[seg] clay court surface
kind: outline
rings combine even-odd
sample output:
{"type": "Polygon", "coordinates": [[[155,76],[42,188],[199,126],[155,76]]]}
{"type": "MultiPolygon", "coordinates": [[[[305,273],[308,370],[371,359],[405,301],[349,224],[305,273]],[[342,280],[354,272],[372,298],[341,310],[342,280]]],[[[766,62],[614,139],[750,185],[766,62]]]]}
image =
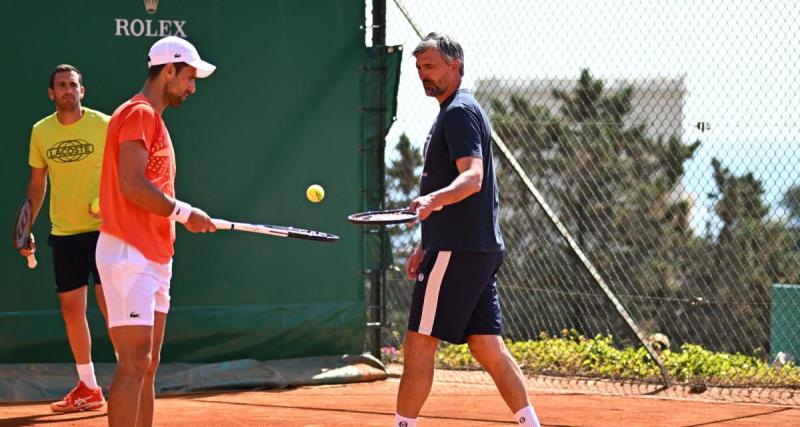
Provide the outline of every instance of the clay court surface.
{"type": "MultiPolygon", "coordinates": [[[[156,426],[367,426],[390,426],[393,420],[395,396],[399,381],[393,374],[388,380],[342,385],[311,386],[293,389],[219,393],[160,398],[156,402],[156,426]]],[[[800,426],[800,406],[723,402],[719,396],[713,401],[698,395],[681,396],[682,392],[676,390],[648,395],[619,396],[572,390],[568,383],[559,390],[551,387],[531,390],[531,396],[544,426],[800,426]]],[[[505,426],[515,425],[496,390],[490,384],[468,384],[437,381],[424,408],[419,426],[505,426]]],[[[0,404],[0,426],[104,426],[107,422],[105,410],[72,414],[52,414],[47,404],[35,403],[18,405],[0,404]]]]}

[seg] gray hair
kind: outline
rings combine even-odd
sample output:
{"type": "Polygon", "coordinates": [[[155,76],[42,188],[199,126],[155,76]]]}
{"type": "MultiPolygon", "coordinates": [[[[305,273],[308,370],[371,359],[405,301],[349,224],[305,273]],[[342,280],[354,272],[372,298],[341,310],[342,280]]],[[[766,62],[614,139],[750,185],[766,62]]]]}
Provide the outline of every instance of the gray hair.
{"type": "Polygon", "coordinates": [[[415,57],[420,53],[433,49],[438,51],[448,65],[454,60],[459,60],[460,64],[460,75],[464,76],[464,55],[462,47],[456,40],[445,34],[433,32],[427,35],[416,47],[412,53],[415,57]]]}

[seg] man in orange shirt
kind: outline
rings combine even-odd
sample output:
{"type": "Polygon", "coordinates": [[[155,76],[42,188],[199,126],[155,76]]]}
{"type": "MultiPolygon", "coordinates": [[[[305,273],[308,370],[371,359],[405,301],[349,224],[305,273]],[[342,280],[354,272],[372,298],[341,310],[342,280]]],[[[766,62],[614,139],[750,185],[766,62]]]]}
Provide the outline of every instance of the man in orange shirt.
{"type": "Polygon", "coordinates": [[[141,91],[116,109],[109,124],[100,185],[100,201],[103,219],[96,251],[97,265],[105,290],[110,335],[118,356],[118,364],[109,394],[109,426],[153,425],[154,380],[159,361],[170,297],[169,292],[176,221],[182,223],[189,232],[212,232],[216,230],[207,214],[175,197],[176,162],[171,139],[161,115],[167,106],[178,108],[195,90],[195,79],[209,76],[216,67],[200,59],[196,49],[186,40],[176,37],[166,37],[156,42],[149,51],[148,77],[141,91]]]}

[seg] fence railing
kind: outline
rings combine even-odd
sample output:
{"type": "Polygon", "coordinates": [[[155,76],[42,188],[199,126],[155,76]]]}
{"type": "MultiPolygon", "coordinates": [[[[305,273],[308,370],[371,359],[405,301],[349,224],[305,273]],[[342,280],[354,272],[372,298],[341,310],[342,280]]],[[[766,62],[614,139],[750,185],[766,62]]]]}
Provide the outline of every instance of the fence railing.
{"type": "MultiPolygon", "coordinates": [[[[387,44],[405,43],[408,53],[419,40],[411,21],[423,35],[432,30],[449,33],[462,43],[465,51],[465,86],[471,87],[490,117],[493,128],[576,243],[635,322],[644,337],[675,354],[696,348],[731,355],[738,353],[770,366],[746,378],[718,375],[703,380],[716,385],[792,386],[775,374],[781,365],[800,357],[800,147],[800,86],[793,74],[800,58],[784,54],[798,49],[790,17],[800,18],[800,5],[789,2],[762,3],[738,1],[720,7],[716,2],[526,2],[397,1],[388,7],[387,44]]],[[[501,225],[508,249],[499,280],[507,337],[514,341],[535,340],[570,330],[587,337],[611,335],[616,346],[639,345],[636,336],[524,185],[523,178],[494,147],[501,198],[501,225]]],[[[418,148],[436,115],[436,102],[424,96],[409,53],[401,77],[398,118],[387,140],[389,161],[398,161],[390,149],[403,133],[418,148]]],[[[412,287],[399,272],[390,273],[386,291],[389,326],[383,336],[388,345],[400,343],[412,287]]],[[[413,231],[396,233],[393,242],[399,269],[416,236],[413,231]]]]}

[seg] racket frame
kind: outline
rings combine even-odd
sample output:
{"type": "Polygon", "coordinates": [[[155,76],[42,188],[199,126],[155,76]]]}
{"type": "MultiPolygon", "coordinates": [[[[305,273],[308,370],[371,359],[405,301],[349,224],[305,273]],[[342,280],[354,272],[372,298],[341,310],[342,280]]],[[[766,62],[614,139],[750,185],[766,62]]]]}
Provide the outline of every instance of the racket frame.
{"type": "Polygon", "coordinates": [[[374,211],[370,211],[351,214],[347,217],[348,221],[354,224],[365,225],[388,225],[409,223],[417,221],[418,217],[417,213],[403,208],[399,209],[384,210],[374,211]],[[396,219],[371,220],[367,218],[372,216],[385,215],[389,216],[403,213],[405,215],[397,215],[396,219]]]}
{"type": "Polygon", "coordinates": [[[277,237],[290,238],[327,242],[335,242],[339,240],[339,236],[328,233],[286,226],[282,226],[262,224],[255,224],[231,221],[220,219],[212,219],[212,222],[218,230],[233,230],[261,234],[277,237]]]}
{"type": "MultiPolygon", "coordinates": [[[[15,249],[18,251],[22,249],[31,249],[30,243],[32,236],[31,232],[32,222],[32,203],[27,197],[20,207],[17,213],[14,229],[12,235],[12,243],[15,249]],[[24,218],[28,221],[23,222],[24,218]]],[[[33,253],[26,256],[29,269],[34,269],[38,263],[33,253]]]]}

